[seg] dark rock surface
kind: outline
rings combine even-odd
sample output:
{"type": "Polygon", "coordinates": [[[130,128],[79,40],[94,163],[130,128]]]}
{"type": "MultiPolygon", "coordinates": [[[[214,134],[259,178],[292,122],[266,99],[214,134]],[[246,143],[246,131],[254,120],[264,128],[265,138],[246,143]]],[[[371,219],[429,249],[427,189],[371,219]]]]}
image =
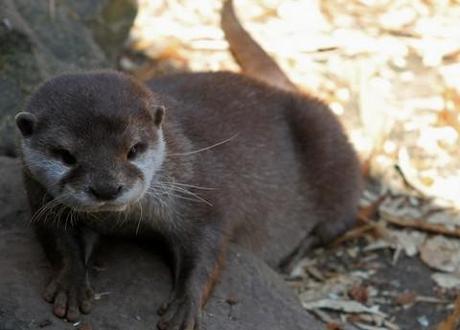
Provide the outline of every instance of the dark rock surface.
{"type": "Polygon", "coordinates": [[[37,85],[51,76],[64,72],[92,69],[108,68],[115,66],[115,58],[128,34],[136,13],[135,0],[70,0],[48,1],[12,0],[1,0],[0,5],[0,155],[14,155],[15,132],[13,122],[14,114],[21,110],[27,97],[37,85]]]}
{"type": "MultiPolygon", "coordinates": [[[[21,183],[19,161],[10,158],[0,157],[0,258],[0,330],[42,329],[78,329],[74,325],[58,319],[52,315],[50,306],[42,300],[40,294],[49,274],[48,265],[38,244],[33,237],[31,228],[27,226],[28,215],[24,192],[21,183]]],[[[280,277],[263,262],[237,246],[233,246],[229,255],[227,265],[203,315],[203,328],[210,330],[287,330],[306,329],[311,330],[324,328],[302,309],[295,296],[280,277]]],[[[117,244],[104,254],[104,269],[92,277],[92,283],[97,293],[109,293],[97,300],[91,314],[83,317],[82,321],[91,323],[93,329],[110,329],[129,330],[154,329],[158,318],[155,311],[167,297],[171,286],[171,275],[161,259],[147,249],[126,242],[117,244]]]]}

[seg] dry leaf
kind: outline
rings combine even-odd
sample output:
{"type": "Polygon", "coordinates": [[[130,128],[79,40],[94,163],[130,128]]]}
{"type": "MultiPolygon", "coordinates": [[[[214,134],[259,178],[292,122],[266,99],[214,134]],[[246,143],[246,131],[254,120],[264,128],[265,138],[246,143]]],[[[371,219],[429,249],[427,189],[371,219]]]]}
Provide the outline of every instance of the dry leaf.
{"type": "MultiPolygon", "coordinates": [[[[400,249],[404,250],[405,254],[410,257],[417,255],[420,247],[426,239],[426,234],[421,232],[404,230],[397,230],[387,229],[388,235],[386,239],[390,244],[391,242],[392,247],[396,249],[400,249]]],[[[386,221],[388,218],[386,215],[385,217],[386,221]]]]}
{"type": "Polygon", "coordinates": [[[301,301],[307,302],[318,301],[326,298],[331,295],[339,295],[347,292],[349,288],[350,288],[360,280],[351,274],[342,274],[340,275],[329,279],[325,282],[314,282],[310,280],[308,283],[308,287],[305,291],[300,294],[301,301]]]}
{"type": "Polygon", "coordinates": [[[460,273],[460,240],[450,239],[443,236],[436,236],[426,240],[424,244],[420,248],[421,257],[422,261],[432,268],[440,271],[460,273]]]}
{"type": "Polygon", "coordinates": [[[329,309],[349,313],[361,313],[374,314],[383,317],[388,316],[384,313],[379,311],[379,306],[368,307],[362,304],[355,301],[341,300],[325,299],[315,301],[302,303],[305,309],[309,310],[320,309],[329,309]]]}
{"type": "Polygon", "coordinates": [[[460,289],[460,275],[451,274],[439,273],[435,273],[431,276],[434,281],[435,281],[437,285],[443,288],[449,289],[453,289],[456,288],[460,289]]]}

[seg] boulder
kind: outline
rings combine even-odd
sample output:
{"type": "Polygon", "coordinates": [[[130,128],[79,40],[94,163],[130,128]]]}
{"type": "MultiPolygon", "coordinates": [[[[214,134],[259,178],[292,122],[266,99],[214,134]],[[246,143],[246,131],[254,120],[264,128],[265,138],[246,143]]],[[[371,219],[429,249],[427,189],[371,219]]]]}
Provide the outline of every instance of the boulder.
{"type": "MultiPolygon", "coordinates": [[[[41,297],[41,292],[50,273],[49,267],[28,223],[29,216],[20,176],[20,166],[17,160],[0,156],[0,183],[2,188],[0,192],[0,330],[43,329],[47,330],[78,329],[74,325],[52,316],[51,307],[41,297]]],[[[303,310],[297,298],[281,277],[248,251],[232,245],[225,269],[203,313],[203,329],[212,330],[292,330],[302,329],[317,330],[325,328],[303,310]]],[[[155,310],[167,299],[171,286],[171,274],[160,257],[146,247],[141,247],[129,242],[111,242],[112,246],[104,253],[104,267],[93,276],[91,282],[100,299],[96,301],[92,313],[82,317],[82,324],[89,323],[93,329],[133,330],[155,329],[158,318],[155,310]]]]}
{"type": "Polygon", "coordinates": [[[1,0],[0,5],[0,155],[8,155],[12,156],[16,154],[14,146],[15,134],[13,119],[14,115],[23,108],[27,97],[38,84],[52,76],[64,72],[108,68],[115,66],[116,56],[128,34],[136,13],[135,0],[70,0],[48,1],[12,0],[1,0]]]}

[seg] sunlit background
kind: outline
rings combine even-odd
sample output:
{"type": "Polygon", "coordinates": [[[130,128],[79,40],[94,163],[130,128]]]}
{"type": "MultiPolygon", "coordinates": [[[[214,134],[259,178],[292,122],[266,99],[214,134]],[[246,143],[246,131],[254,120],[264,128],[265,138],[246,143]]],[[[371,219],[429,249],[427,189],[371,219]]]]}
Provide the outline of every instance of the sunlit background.
{"type": "MultiPolygon", "coordinates": [[[[428,329],[439,323],[453,307],[453,298],[460,287],[460,212],[460,153],[458,149],[460,128],[460,1],[400,0],[362,1],[327,0],[235,0],[235,6],[240,19],[253,36],[277,61],[293,81],[304,91],[322,97],[342,120],[363,161],[363,170],[369,180],[362,202],[361,230],[349,235],[352,241],[338,251],[362,259],[364,251],[390,249],[395,267],[401,254],[411,257],[418,256],[429,268],[422,279],[445,295],[431,298],[448,301],[440,308],[417,309],[415,315],[404,314],[403,306],[417,303],[418,292],[396,310],[387,309],[385,299],[392,301],[405,292],[403,286],[391,297],[383,295],[381,288],[365,281],[375,275],[356,276],[356,269],[345,269],[337,276],[323,276],[322,281],[310,273],[314,266],[317,271],[330,254],[321,250],[298,266],[296,276],[304,281],[295,282],[305,307],[315,312],[318,317],[328,324],[343,323],[364,324],[361,329],[406,329],[408,325],[428,329]],[[335,309],[310,304],[327,298],[346,303],[357,300],[350,291],[361,287],[366,287],[366,298],[359,302],[369,308],[376,305],[389,312],[384,316],[364,310],[350,312],[326,312],[335,309]],[[321,292],[325,294],[313,297],[312,292],[321,292]],[[354,315],[355,321],[350,321],[350,315],[354,315]]],[[[221,1],[139,0],[140,10],[131,34],[127,50],[120,59],[120,67],[145,80],[155,75],[184,70],[239,70],[230,53],[219,24],[221,1]]]]}
{"type": "MultiPolygon", "coordinates": [[[[460,1],[325,1],[261,0],[257,1],[235,0],[235,7],[244,25],[264,48],[273,56],[298,86],[324,98],[347,127],[354,142],[365,160],[372,156],[372,174],[379,174],[396,161],[400,162],[413,184],[430,196],[442,197],[458,206],[460,193],[459,157],[456,157],[460,126],[460,21],[460,1]]],[[[140,11],[132,29],[130,42],[132,49],[147,54],[155,63],[143,62],[141,66],[126,56],[121,61],[122,68],[133,71],[144,79],[162,72],[177,70],[239,70],[230,54],[219,24],[220,1],[140,0],[140,11]]]]}

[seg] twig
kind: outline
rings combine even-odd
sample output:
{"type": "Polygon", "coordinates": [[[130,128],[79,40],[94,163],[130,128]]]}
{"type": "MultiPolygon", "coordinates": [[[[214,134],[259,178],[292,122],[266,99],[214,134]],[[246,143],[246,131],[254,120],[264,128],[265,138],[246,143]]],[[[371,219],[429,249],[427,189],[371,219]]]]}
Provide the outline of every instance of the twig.
{"type": "Polygon", "coordinates": [[[425,303],[440,304],[447,304],[451,303],[450,301],[446,300],[442,300],[438,298],[426,296],[418,296],[415,298],[415,302],[425,303]]]}
{"type": "Polygon", "coordinates": [[[422,39],[424,37],[418,33],[415,33],[411,31],[407,30],[402,30],[386,28],[381,28],[382,32],[390,34],[397,37],[410,38],[422,39]]]}
{"type": "Polygon", "coordinates": [[[328,52],[335,51],[341,49],[337,46],[328,46],[330,47],[325,47],[319,48],[312,50],[301,51],[303,52],[301,53],[308,54],[312,54],[317,53],[328,52]]]}
{"type": "Polygon", "coordinates": [[[368,232],[373,231],[378,235],[382,233],[383,227],[378,223],[372,221],[371,219],[374,218],[377,214],[380,206],[387,196],[387,194],[384,194],[368,206],[360,209],[357,216],[357,220],[362,224],[351,229],[331,243],[332,246],[336,246],[341,244],[347,241],[355,239],[361,237],[368,232]]]}
{"type": "Polygon", "coordinates": [[[447,227],[441,224],[434,224],[428,223],[420,219],[402,219],[394,218],[386,215],[382,218],[390,224],[402,227],[412,228],[431,233],[460,238],[460,228],[455,228],[457,227],[451,228],[447,227]]]}
{"type": "Polygon", "coordinates": [[[358,220],[359,220],[365,223],[369,223],[370,219],[374,218],[377,214],[380,206],[386,198],[387,198],[388,194],[383,194],[377,199],[368,206],[366,207],[361,208],[358,213],[358,220]]]}
{"type": "Polygon", "coordinates": [[[331,245],[333,246],[337,246],[347,241],[355,239],[361,237],[368,232],[375,230],[378,225],[377,223],[370,223],[357,227],[356,227],[350,230],[334,241],[333,241],[331,245]]]}

